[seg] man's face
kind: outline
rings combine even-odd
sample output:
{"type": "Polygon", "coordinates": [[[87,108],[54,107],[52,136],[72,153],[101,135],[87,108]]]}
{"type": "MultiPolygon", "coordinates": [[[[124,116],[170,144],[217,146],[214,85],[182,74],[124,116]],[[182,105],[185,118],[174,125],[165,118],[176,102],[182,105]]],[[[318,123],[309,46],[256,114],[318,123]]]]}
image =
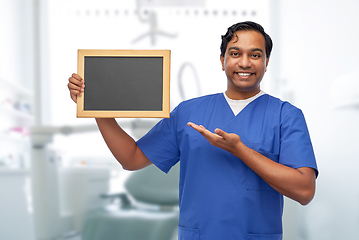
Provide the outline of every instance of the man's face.
{"type": "Polygon", "coordinates": [[[265,50],[265,40],[262,34],[256,31],[250,30],[236,31],[238,38],[234,35],[232,40],[228,43],[224,58],[222,55],[220,58],[222,64],[222,68],[225,72],[228,80],[227,93],[228,97],[235,99],[243,99],[251,97],[258,93],[260,90],[260,83],[266,70],[268,64],[269,58],[266,57],[265,50]]]}

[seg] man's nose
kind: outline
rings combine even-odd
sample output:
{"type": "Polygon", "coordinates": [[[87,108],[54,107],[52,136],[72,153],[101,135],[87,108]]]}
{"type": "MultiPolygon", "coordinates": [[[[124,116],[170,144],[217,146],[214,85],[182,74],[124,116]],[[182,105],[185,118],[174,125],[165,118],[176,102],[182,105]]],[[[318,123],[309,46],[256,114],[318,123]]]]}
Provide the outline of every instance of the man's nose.
{"type": "Polygon", "coordinates": [[[238,60],[238,66],[244,69],[251,67],[251,61],[249,57],[250,56],[244,55],[242,55],[238,60]]]}

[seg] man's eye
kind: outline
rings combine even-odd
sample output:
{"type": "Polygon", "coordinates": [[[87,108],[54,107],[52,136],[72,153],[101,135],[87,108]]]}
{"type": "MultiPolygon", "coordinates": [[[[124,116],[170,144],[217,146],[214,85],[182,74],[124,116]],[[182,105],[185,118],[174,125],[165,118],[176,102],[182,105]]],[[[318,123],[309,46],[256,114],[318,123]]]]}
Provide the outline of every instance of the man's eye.
{"type": "Polygon", "coordinates": [[[240,55],[236,52],[232,52],[231,55],[233,56],[237,56],[240,55]]]}
{"type": "Polygon", "coordinates": [[[262,56],[259,54],[253,54],[252,57],[256,58],[260,58],[262,56]]]}

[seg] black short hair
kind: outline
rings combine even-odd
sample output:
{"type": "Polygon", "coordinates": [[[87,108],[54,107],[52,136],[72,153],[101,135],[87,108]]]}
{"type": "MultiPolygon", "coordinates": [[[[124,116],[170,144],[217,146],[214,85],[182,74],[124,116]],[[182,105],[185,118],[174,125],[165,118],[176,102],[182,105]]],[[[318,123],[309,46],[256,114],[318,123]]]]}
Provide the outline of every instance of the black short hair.
{"type": "Polygon", "coordinates": [[[220,47],[221,53],[221,54],[224,58],[228,42],[230,42],[234,34],[236,37],[236,31],[247,30],[253,30],[259,32],[264,36],[265,42],[265,47],[266,57],[269,58],[272,50],[273,44],[272,40],[269,35],[265,32],[263,27],[259,24],[254,22],[248,21],[244,21],[246,22],[240,22],[229,27],[226,34],[221,36],[222,38],[222,42],[220,47]]]}

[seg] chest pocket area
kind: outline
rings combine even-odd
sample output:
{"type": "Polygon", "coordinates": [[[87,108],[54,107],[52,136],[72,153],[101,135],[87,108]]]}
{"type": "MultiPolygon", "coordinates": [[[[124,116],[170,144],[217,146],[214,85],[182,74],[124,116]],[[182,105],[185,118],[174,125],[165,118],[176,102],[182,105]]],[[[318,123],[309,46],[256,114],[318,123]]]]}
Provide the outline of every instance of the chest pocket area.
{"type": "MultiPolygon", "coordinates": [[[[274,191],[274,189],[269,185],[260,177],[252,170],[249,168],[247,168],[246,175],[246,189],[248,190],[267,191],[274,191]]],[[[280,161],[279,160],[279,156],[280,155],[271,153],[260,151],[258,151],[259,153],[272,160],[276,162],[280,161]]]]}

